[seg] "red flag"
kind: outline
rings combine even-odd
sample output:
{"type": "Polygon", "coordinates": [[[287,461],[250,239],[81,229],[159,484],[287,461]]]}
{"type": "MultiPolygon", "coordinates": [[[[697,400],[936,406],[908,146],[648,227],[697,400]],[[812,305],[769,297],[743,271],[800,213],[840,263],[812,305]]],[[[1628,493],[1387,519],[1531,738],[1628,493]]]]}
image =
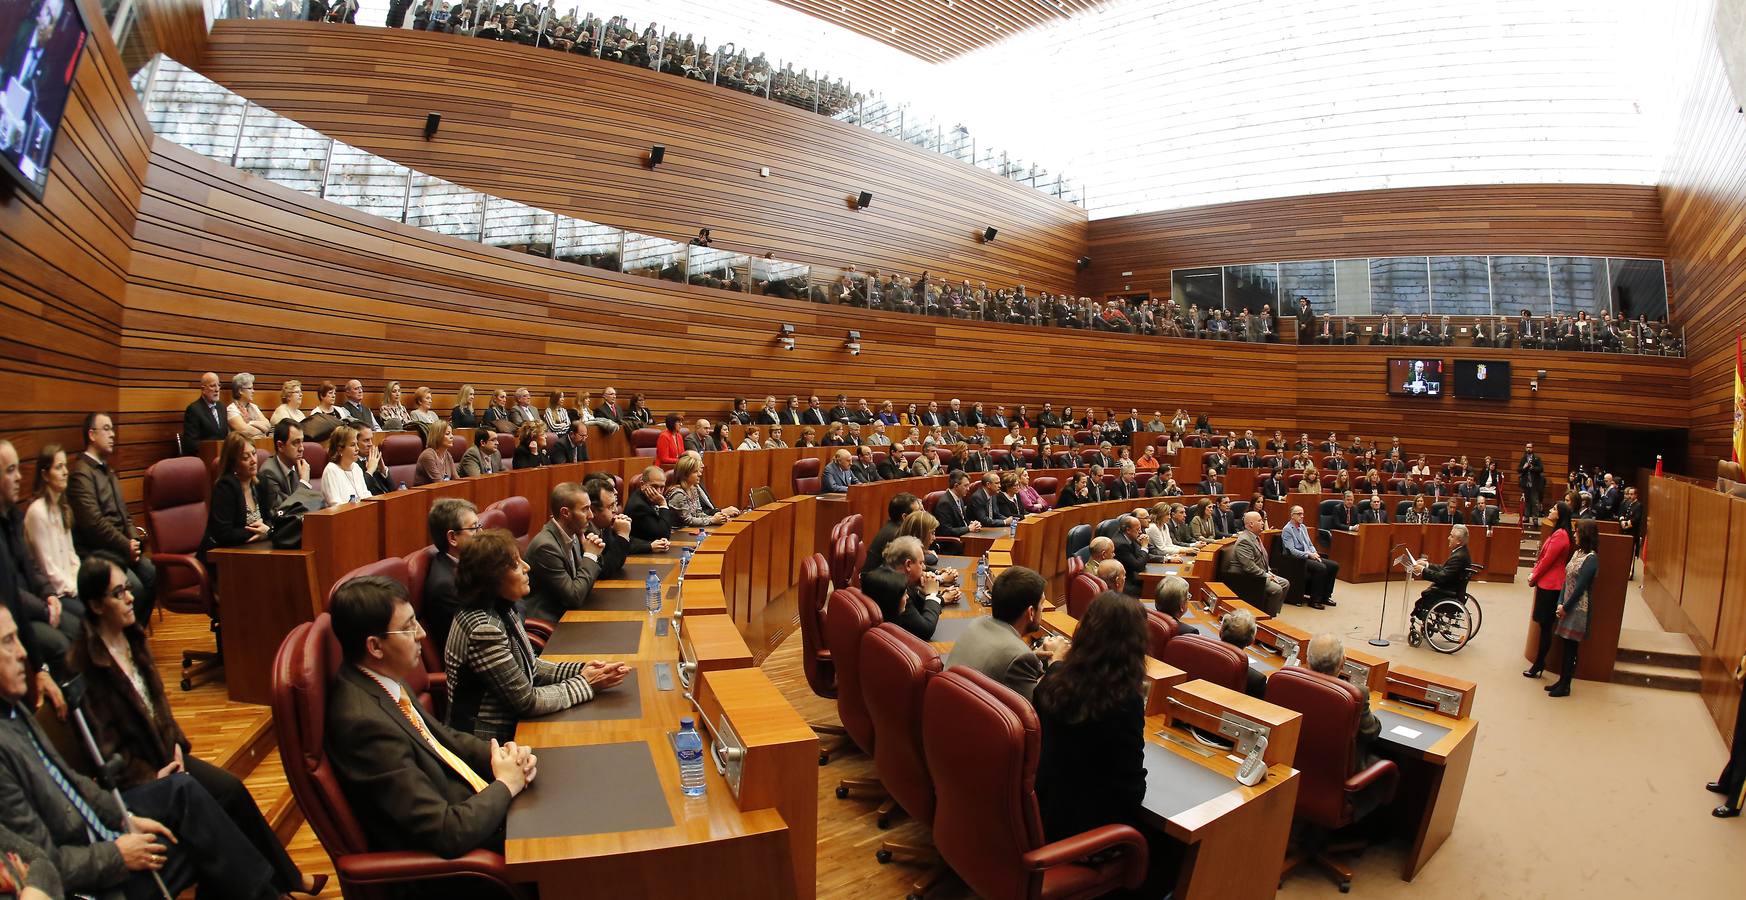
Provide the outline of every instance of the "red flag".
{"type": "Polygon", "coordinates": [[[1654,475],[1660,478],[1663,474],[1663,463],[1662,456],[1658,453],[1656,460],[1656,465],[1654,475]]]}

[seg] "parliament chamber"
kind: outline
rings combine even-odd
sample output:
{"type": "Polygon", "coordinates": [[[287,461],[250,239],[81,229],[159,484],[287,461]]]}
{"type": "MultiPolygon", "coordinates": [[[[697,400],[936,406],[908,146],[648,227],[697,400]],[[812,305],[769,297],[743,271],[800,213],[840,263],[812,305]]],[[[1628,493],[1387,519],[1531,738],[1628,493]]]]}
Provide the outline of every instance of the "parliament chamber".
{"type": "Polygon", "coordinates": [[[1664,16],[1628,3],[1575,19],[1522,1],[1495,10],[1521,45],[1496,50],[1474,12],[1414,4],[1222,4],[638,0],[586,13],[537,2],[17,0],[0,13],[13,44],[0,71],[0,332],[10,412],[0,438],[1,733],[0,896],[688,897],[1383,897],[1737,896],[1746,794],[1746,474],[1742,474],[1746,258],[1746,6],[1699,0],[1664,16]],[[1098,97],[977,78],[1029,60],[1064,87],[1150,33],[1163,48],[1098,97]],[[1299,27],[1318,45],[1281,54],[1213,34],[1236,27],[1282,40],[1299,27]],[[1606,53],[1626,46],[1660,62],[1622,77],[1606,53]],[[1398,24],[1398,47],[1338,39],[1398,24]]]}

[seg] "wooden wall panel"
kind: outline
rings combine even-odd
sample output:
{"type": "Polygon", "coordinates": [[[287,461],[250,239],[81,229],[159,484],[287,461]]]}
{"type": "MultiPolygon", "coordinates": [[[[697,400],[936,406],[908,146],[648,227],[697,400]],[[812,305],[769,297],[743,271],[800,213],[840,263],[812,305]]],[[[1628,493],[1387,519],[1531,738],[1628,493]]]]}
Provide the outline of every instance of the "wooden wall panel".
{"type": "Polygon", "coordinates": [[[192,67],[197,67],[203,59],[206,46],[209,24],[203,0],[134,0],[139,22],[144,24],[152,47],[192,67]]]}
{"type": "Polygon", "coordinates": [[[1696,77],[1675,128],[1671,152],[1660,187],[1667,233],[1669,282],[1675,318],[1687,328],[1692,420],[1691,450],[1695,473],[1708,475],[1711,470],[1702,461],[1730,457],[1733,416],[1734,340],[1746,324],[1746,169],[1746,117],[1740,114],[1716,48],[1708,43],[1695,67],[1696,77]]]}
{"type": "Polygon", "coordinates": [[[15,443],[27,465],[43,442],[75,443],[81,439],[78,426],[86,410],[116,407],[119,353],[132,232],[148,158],[149,132],[96,2],[80,1],[91,34],[66,107],[43,201],[39,203],[21,191],[0,196],[0,375],[7,387],[0,415],[6,423],[5,436],[15,443]]]}
{"type": "Polygon", "coordinates": [[[930,62],[943,62],[1009,38],[1025,30],[1061,22],[1104,5],[1104,0],[1052,0],[1049,4],[1027,0],[958,0],[954,3],[944,3],[939,0],[889,0],[879,3],[846,5],[835,0],[773,0],[781,4],[835,24],[930,62]]]}
{"type": "Polygon", "coordinates": [[[1746,560],[1746,500],[1731,498],[1728,506],[1730,523],[1728,557],[1734,564],[1726,579],[1722,596],[1713,657],[1717,665],[1713,668],[1721,677],[1712,679],[1705,673],[1704,696],[1727,740],[1742,696],[1739,685],[1731,679],[1732,667],[1746,651],[1746,578],[1740,575],[1741,561],[1746,560]]]}
{"type": "Polygon", "coordinates": [[[1688,539],[1684,547],[1686,562],[1680,605],[1707,645],[1714,646],[1716,642],[1724,579],[1728,568],[1730,511],[1733,502],[1729,497],[1711,490],[1695,489],[1690,492],[1687,533],[1688,539]]]}
{"type": "Polygon", "coordinates": [[[1089,224],[1091,267],[1081,278],[1082,292],[1095,296],[1132,290],[1168,296],[1172,267],[1407,255],[1492,254],[1558,254],[1662,257],[1665,253],[1661,210],[1655,188],[1643,186],[1544,184],[1464,186],[1347,192],[1232,203],[1097,220],[1089,224]]]}
{"type": "Polygon", "coordinates": [[[600,60],[459,36],[368,28],[332,28],[313,23],[227,20],[216,24],[201,72],[233,91],[326,134],[441,178],[538,207],[640,232],[686,241],[700,227],[711,226],[718,246],[835,268],[845,265],[941,275],[1059,292],[1071,289],[1085,238],[1085,211],[1000,177],[896,140],[777,103],[691,81],[600,60]],[[650,144],[666,145],[666,162],[652,172],[641,164],[650,144]],[[423,123],[431,111],[444,117],[435,140],[422,140],[423,123]],[[875,194],[870,209],[854,212],[847,201],[863,189],[875,194]],[[987,224],[1001,231],[993,245],[976,239],[987,224]]]}

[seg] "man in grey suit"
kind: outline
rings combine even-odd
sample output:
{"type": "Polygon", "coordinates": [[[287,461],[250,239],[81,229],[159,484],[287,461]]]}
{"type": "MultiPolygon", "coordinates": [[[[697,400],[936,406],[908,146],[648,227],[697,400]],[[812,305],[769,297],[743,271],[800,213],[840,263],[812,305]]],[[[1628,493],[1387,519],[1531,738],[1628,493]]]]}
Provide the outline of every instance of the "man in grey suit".
{"type": "Polygon", "coordinates": [[[303,435],[297,423],[286,417],[274,425],[274,455],[259,467],[258,477],[263,485],[265,506],[268,511],[275,510],[300,487],[311,488],[309,463],[303,458],[303,435]]]}
{"type": "Polygon", "coordinates": [[[151,873],[157,873],[174,896],[198,882],[202,895],[266,899],[279,897],[270,866],[244,837],[214,798],[186,773],[171,774],[125,791],[126,811],[115,802],[115,796],[67,765],[23,702],[30,682],[24,649],[10,609],[0,605],[0,825],[46,852],[67,893],[142,898],[161,896],[151,873]],[[131,811],[131,830],[123,814],[131,811]]]}
{"type": "Polygon", "coordinates": [[[1238,539],[1229,549],[1223,569],[1229,584],[1244,599],[1261,608],[1270,615],[1278,615],[1289,587],[1286,579],[1270,571],[1267,552],[1260,539],[1264,528],[1261,513],[1251,510],[1243,515],[1243,529],[1238,535],[1238,539]]]}
{"type": "Polygon", "coordinates": [[[530,590],[525,602],[526,616],[556,623],[567,610],[582,609],[600,572],[600,556],[605,550],[605,542],[587,528],[593,516],[591,497],[581,485],[574,482],[564,482],[553,487],[549,499],[550,519],[529,544],[526,559],[529,568],[530,590]]]}
{"type": "Polygon", "coordinates": [[[1037,684],[1049,664],[1064,657],[1067,651],[1066,639],[1058,637],[1044,638],[1041,649],[1033,649],[1024,636],[1036,630],[1040,621],[1040,603],[1046,591],[1046,583],[1040,574],[1028,568],[1016,566],[1004,570],[995,580],[992,587],[991,616],[974,618],[961,634],[944,663],[948,666],[961,666],[979,671],[1030,700],[1037,684]]]}

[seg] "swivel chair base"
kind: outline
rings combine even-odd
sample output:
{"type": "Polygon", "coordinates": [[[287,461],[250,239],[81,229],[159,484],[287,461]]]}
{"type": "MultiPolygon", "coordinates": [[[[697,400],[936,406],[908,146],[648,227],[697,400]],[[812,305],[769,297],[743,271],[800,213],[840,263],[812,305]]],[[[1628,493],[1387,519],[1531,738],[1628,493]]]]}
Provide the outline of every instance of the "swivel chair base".
{"type": "Polygon", "coordinates": [[[832,755],[854,746],[843,726],[824,723],[809,723],[809,727],[820,737],[819,766],[824,766],[829,763],[832,755]]]}

